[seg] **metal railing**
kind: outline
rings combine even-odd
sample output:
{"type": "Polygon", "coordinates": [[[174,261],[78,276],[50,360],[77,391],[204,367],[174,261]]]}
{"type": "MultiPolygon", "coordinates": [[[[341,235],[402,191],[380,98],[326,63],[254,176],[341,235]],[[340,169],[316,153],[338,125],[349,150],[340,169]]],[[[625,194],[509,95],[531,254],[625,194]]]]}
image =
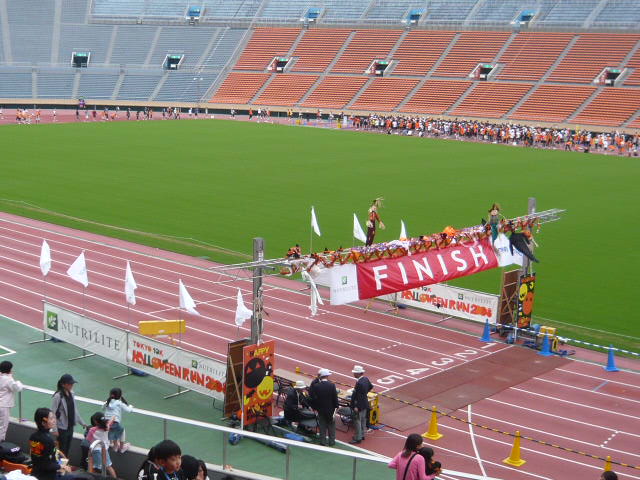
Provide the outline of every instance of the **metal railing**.
{"type": "MultiPolygon", "coordinates": [[[[387,465],[391,458],[381,455],[372,455],[322,446],[258,433],[209,423],[137,408],[130,415],[140,415],[147,418],[161,420],[164,440],[168,438],[169,424],[171,422],[192,428],[204,429],[213,432],[218,432],[221,436],[221,443],[218,447],[221,451],[213,453],[221,454],[221,467],[230,464],[229,435],[238,434],[245,438],[253,439],[263,443],[276,441],[287,446],[284,457],[284,480],[292,479],[292,465],[293,455],[292,451],[297,449],[318,454],[331,455],[335,461],[346,461],[351,470],[350,476],[346,474],[339,478],[350,478],[354,480],[361,478],[374,478],[359,468],[366,464],[370,467],[375,466],[388,472],[387,465]]],[[[46,395],[50,398],[55,392],[52,390],[26,385],[23,391],[19,392],[17,397],[18,417],[20,422],[24,421],[24,391],[46,395]]],[[[448,479],[457,478],[475,480],[498,480],[487,477],[464,473],[446,469],[444,473],[448,479]]],[[[78,403],[93,405],[102,408],[104,401],[75,395],[75,399],[78,403]]]]}

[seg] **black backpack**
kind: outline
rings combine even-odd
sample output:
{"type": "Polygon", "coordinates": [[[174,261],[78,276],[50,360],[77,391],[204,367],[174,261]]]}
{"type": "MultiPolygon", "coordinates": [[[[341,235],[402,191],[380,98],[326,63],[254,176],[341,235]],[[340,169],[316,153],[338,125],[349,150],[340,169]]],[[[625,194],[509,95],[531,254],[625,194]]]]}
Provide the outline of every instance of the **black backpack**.
{"type": "Polygon", "coordinates": [[[5,460],[11,463],[18,464],[26,465],[31,466],[31,459],[26,455],[22,452],[20,446],[17,445],[11,442],[3,441],[5,442],[0,442],[0,460],[5,460]]]}

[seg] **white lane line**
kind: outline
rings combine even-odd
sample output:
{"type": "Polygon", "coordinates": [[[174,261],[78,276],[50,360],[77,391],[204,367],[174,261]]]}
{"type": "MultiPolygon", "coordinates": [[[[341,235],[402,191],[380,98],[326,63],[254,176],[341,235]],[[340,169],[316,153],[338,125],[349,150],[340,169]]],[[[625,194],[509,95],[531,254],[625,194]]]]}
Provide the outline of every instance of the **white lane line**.
{"type": "Polygon", "coordinates": [[[587,389],[580,387],[565,384],[565,383],[558,382],[537,377],[533,377],[532,379],[547,383],[549,383],[580,391],[593,393],[599,395],[609,397],[618,400],[623,400],[640,404],[640,401],[638,400],[631,399],[617,395],[613,395],[603,392],[599,392],[596,390],[600,388],[609,381],[605,381],[595,389],[587,389]]]}
{"type": "Polygon", "coordinates": [[[607,443],[613,439],[619,432],[618,431],[614,431],[600,446],[601,447],[605,447],[607,443]]]}
{"type": "Polygon", "coordinates": [[[481,458],[475,441],[475,437],[473,429],[472,421],[471,404],[467,405],[467,412],[469,432],[470,438],[472,445],[478,464],[483,476],[486,476],[486,472],[483,465],[482,458],[481,458]]]}
{"type": "MultiPolygon", "coordinates": [[[[548,395],[549,394],[543,394],[516,387],[510,387],[509,389],[525,393],[528,395],[547,398],[558,402],[567,403],[573,407],[577,406],[602,412],[602,407],[588,405],[569,400],[564,399],[548,395]]],[[[615,415],[624,417],[636,420],[640,420],[640,417],[610,410],[607,412],[615,415]]]]}
{"type": "MultiPolygon", "coordinates": [[[[640,389],[640,385],[635,385],[626,383],[611,379],[606,378],[599,376],[586,374],[569,370],[558,368],[557,371],[585,377],[596,380],[605,380],[609,381],[609,383],[613,384],[622,385],[628,387],[636,388],[640,389]]],[[[601,366],[599,366],[600,370],[603,370],[601,366]]],[[[592,365],[590,362],[588,365],[592,365]]]]}
{"type": "MultiPolygon", "coordinates": [[[[534,409],[529,406],[523,406],[499,400],[492,398],[487,398],[484,400],[510,406],[514,408],[520,409],[539,414],[545,417],[549,418],[550,421],[557,417],[546,412],[534,409]]],[[[587,426],[604,430],[611,431],[615,429],[610,427],[590,423],[575,419],[566,417],[564,417],[565,420],[587,426]]],[[[640,438],[640,434],[637,434],[628,432],[624,432],[625,434],[636,437],[640,438]]]]}
{"type": "MultiPolygon", "coordinates": [[[[528,431],[551,436],[564,440],[576,442],[592,447],[598,447],[599,445],[594,443],[581,440],[554,433],[548,430],[543,430],[526,425],[522,422],[516,423],[507,421],[501,418],[490,415],[485,415],[478,413],[476,408],[474,412],[474,416],[484,418],[501,424],[508,425],[520,430],[526,429],[528,431]]],[[[640,452],[633,453],[617,449],[610,449],[610,451],[631,456],[640,457],[640,452]]],[[[567,422],[573,422],[573,420],[567,418],[567,422]]],[[[618,431],[611,429],[606,429],[609,431],[618,431]]]]}

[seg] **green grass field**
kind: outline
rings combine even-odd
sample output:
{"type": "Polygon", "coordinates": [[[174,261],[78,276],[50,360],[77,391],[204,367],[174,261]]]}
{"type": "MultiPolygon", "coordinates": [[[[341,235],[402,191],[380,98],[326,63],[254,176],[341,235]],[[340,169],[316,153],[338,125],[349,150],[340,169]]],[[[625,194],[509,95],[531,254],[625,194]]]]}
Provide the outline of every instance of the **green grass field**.
{"type": "MultiPolygon", "coordinates": [[[[243,261],[246,257],[218,251],[214,246],[250,255],[253,236],[265,237],[268,257],[282,257],[290,245],[299,243],[308,250],[310,234],[309,208],[314,204],[323,236],[312,241],[315,250],[351,245],[352,215],[355,211],[363,222],[371,198],[384,195],[386,202],[380,214],[388,229],[379,232],[378,240],[397,238],[402,218],[411,236],[439,231],[447,225],[462,227],[479,223],[493,202],[499,202],[507,218],[525,214],[528,196],[537,196],[539,210],[561,208],[568,210],[561,221],[545,225],[538,235],[536,316],[574,325],[559,324],[561,334],[640,350],[640,341],[636,324],[632,275],[640,266],[640,255],[636,247],[640,230],[637,180],[640,176],[639,159],[528,149],[503,146],[239,122],[202,121],[10,126],[0,128],[2,146],[2,210],[222,261],[243,261]],[[98,224],[198,240],[206,246],[102,226],[98,224]],[[21,202],[54,212],[98,223],[80,222],[29,207],[21,202]]],[[[463,286],[498,293],[501,272],[496,270],[458,281],[463,286]]]]}

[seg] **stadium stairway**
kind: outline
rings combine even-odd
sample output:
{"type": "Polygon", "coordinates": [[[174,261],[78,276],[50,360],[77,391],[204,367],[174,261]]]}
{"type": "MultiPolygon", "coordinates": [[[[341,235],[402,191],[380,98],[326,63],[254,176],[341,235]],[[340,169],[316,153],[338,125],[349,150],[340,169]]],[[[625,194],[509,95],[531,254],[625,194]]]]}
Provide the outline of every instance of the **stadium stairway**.
{"type": "Polygon", "coordinates": [[[462,104],[475,88],[475,84],[473,82],[469,82],[468,86],[462,94],[446,109],[444,113],[449,113],[455,110],[462,104]]]}
{"type": "Polygon", "coordinates": [[[531,89],[532,85],[523,83],[505,84],[493,82],[478,82],[462,103],[461,101],[456,108],[451,109],[451,114],[457,116],[466,115],[474,117],[495,118],[501,118],[512,108],[525,93],[531,89]]]}
{"type": "Polygon", "coordinates": [[[395,51],[392,57],[397,63],[392,73],[398,75],[418,75],[428,77],[434,67],[436,68],[453,46],[459,34],[451,32],[413,30],[408,33],[395,51]],[[426,44],[429,45],[429,49],[424,48],[426,44]]]}
{"type": "Polygon", "coordinates": [[[605,87],[601,85],[595,89],[592,93],[574,113],[567,118],[567,121],[574,121],[577,116],[581,114],[584,109],[587,108],[590,103],[603,91],[605,87]]]}
{"type": "Polygon", "coordinates": [[[521,101],[506,115],[509,118],[517,120],[528,120],[552,122],[562,122],[575,113],[598,88],[591,86],[559,85],[543,85],[537,84],[529,93],[525,95],[521,101]],[[554,104],[554,111],[549,111],[549,105],[554,104]]]}
{"type": "Polygon", "coordinates": [[[606,87],[578,114],[573,116],[573,121],[579,124],[596,125],[605,125],[616,126],[627,122],[640,108],[640,89],[627,89],[611,87],[606,87]]]}
{"type": "Polygon", "coordinates": [[[365,83],[362,86],[349,102],[345,106],[345,108],[350,109],[354,103],[356,103],[358,99],[369,87],[372,83],[373,83],[374,79],[373,77],[366,79],[365,83]]]}
{"type": "Polygon", "coordinates": [[[370,79],[358,76],[323,76],[319,84],[305,97],[301,98],[300,105],[303,107],[326,108],[342,109],[363,89],[365,85],[370,79]]]}
{"type": "Polygon", "coordinates": [[[409,101],[397,108],[400,111],[442,115],[455,104],[457,99],[466,96],[466,92],[470,92],[473,83],[469,81],[443,80],[432,79],[425,82],[411,97],[409,101]]]}

